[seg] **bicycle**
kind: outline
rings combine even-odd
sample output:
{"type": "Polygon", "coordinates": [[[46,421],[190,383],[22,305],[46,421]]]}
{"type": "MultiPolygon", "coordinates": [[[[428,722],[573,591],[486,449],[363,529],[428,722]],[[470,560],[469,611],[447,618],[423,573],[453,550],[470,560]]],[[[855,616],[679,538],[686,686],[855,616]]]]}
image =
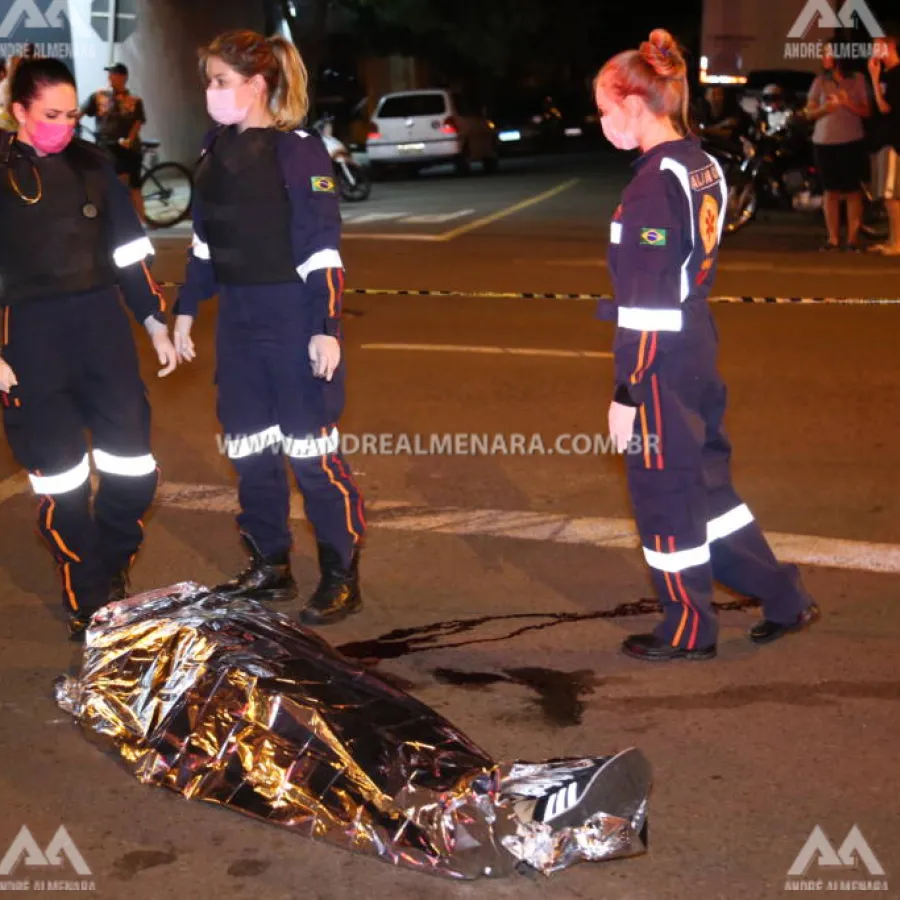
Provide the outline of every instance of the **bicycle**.
{"type": "Polygon", "coordinates": [[[144,206],[144,214],[148,224],[158,227],[171,227],[187,219],[190,214],[193,198],[194,185],[192,172],[182,164],[174,162],[159,162],[158,151],[160,140],[141,141],[141,190],[144,206]]]}
{"type": "MultiPolygon", "coordinates": [[[[145,219],[149,225],[160,228],[171,227],[187,219],[191,212],[194,185],[191,170],[179,163],[166,161],[159,163],[158,152],[161,142],[157,140],[141,140],[141,173],[140,190],[143,198],[145,219]]],[[[79,123],[78,136],[85,132],[97,143],[97,133],[79,123]]]]}

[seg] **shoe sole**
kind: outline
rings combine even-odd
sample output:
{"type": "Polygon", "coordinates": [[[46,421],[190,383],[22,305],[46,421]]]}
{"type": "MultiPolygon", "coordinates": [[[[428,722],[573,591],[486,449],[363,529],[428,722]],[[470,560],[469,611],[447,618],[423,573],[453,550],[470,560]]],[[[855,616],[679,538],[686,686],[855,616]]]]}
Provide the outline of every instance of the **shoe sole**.
{"type": "Polygon", "coordinates": [[[327,617],[322,617],[310,607],[302,611],[300,615],[300,622],[305,625],[325,625],[334,624],[342,621],[361,610],[363,604],[361,598],[355,602],[342,609],[340,613],[327,617]]]}
{"type": "Polygon", "coordinates": [[[801,633],[809,628],[817,622],[821,617],[821,612],[817,609],[806,621],[800,624],[785,628],[771,636],[759,638],[754,637],[752,633],[749,635],[750,639],[754,644],[761,645],[769,644],[789,635],[801,633]]]}
{"type": "Polygon", "coordinates": [[[640,654],[629,651],[628,649],[622,648],[621,652],[630,658],[644,662],[657,663],[676,662],[680,661],[687,662],[695,662],[708,661],[714,659],[717,655],[717,650],[713,649],[708,651],[691,651],[689,655],[687,653],[669,656],[656,656],[640,654]]]}

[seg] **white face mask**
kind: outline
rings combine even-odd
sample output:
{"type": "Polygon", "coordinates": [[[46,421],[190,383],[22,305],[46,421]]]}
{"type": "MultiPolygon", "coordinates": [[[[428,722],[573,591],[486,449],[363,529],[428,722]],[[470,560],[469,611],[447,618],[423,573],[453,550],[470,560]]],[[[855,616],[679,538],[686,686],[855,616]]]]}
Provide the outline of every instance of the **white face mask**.
{"type": "Polygon", "coordinates": [[[633,150],[639,146],[639,141],[636,134],[623,127],[627,118],[621,108],[617,108],[615,112],[602,116],[601,125],[604,135],[619,150],[633,150]],[[614,117],[617,121],[613,121],[614,117]]]}

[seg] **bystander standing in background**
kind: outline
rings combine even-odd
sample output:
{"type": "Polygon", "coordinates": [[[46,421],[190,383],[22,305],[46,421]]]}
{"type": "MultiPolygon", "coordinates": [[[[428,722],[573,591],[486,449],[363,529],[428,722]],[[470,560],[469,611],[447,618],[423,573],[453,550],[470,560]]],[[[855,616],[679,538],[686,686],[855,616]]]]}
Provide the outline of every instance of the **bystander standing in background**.
{"type": "Polygon", "coordinates": [[[847,239],[844,250],[860,252],[859,233],[862,220],[863,202],[862,185],[869,179],[869,159],[866,147],[863,120],[871,114],[864,76],[847,69],[828,47],[823,58],[824,73],[815,78],[809,92],[806,114],[815,124],[813,139],[816,164],[822,178],[824,191],[824,210],[828,239],[822,250],[831,251],[839,249],[840,241],[842,201],[847,205],[847,239]]]}
{"type": "Polygon", "coordinates": [[[873,194],[884,202],[888,214],[890,230],[887,243],[871,248],[885,255],[900,256],[900,93],[900,54],[897,49],[900,38],[900,25],[889,29],[885,38],[876,40],[874,53],[869,62],[869,68],[875,101],[879,114],[874,131],[875,142],[873,148],[876,152],[873,158],[873,194]]]}

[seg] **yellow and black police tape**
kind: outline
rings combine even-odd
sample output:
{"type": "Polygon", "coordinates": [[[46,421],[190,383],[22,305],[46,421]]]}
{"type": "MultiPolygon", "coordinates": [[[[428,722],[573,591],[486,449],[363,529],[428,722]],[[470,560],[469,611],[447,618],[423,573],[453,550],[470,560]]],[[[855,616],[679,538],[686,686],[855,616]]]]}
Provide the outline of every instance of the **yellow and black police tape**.
{"type": "MultiPolygon", "coordinates": [[[[440,297],[452,297],[486,299],[516,299],[596,301],[602,300],[612,300],[612,296],[581,293],[506,292],[459,290],[394,289],[345,288],[344,294],[383,296],[440,297]]],[[[821,297],[814,298],[794,297],[779,297],[723,296],[709,298],[708,302],[718,304],[806,305],[900,305],[900,298],[843,298],[821,297]]],[[[172,288],[181,286],[181,282],[159,282],[162,288],[172,288]]]]}

